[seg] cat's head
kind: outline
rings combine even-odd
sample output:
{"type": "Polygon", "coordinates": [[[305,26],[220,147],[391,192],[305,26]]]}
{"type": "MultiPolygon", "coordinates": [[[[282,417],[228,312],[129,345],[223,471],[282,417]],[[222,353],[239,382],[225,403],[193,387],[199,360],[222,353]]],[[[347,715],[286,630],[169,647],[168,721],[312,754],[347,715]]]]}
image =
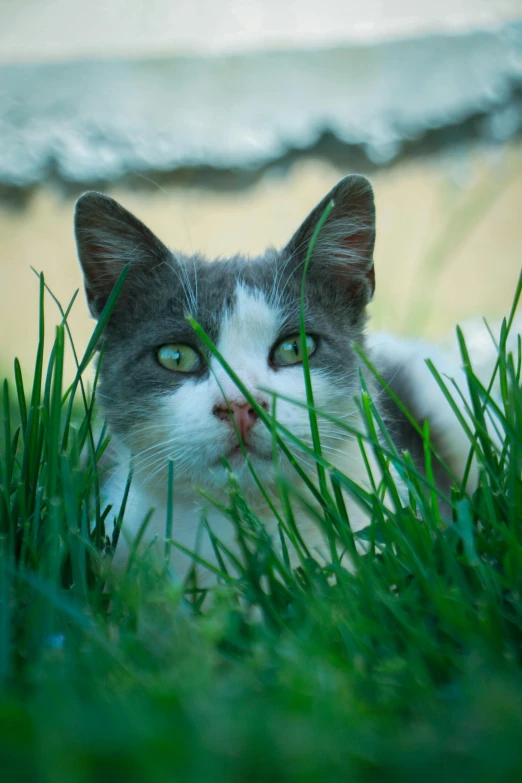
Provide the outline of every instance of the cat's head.
{"type": "MultiPolygon", "coordinates": [[[[359,363],[351,342],[362,344],[366,306],[374,291],[373,253],[375,234],[375,217],[372,187],[366,178],[354,174],[341,180],[310,214],[283,250],[270,249],[258,258],[237,257],[210,262],[198,255],[188,256],[171,251],[139,220],[108,196],[90,191],[77,202],[75,217],[76,240],[91,314],[98,318],[125,264],[131,266],[106,331],[100,378],[100,396],[112,433],[135,454],[135,470],[153,485],[155,477],[164,477],[168,460],[173,460],[178,480],[190,486],[212,488],[223,481],[222,455],[228,459],[245,490],[252,484],[230,414],[240,430],[259,478],[266,484],[274,481],[272,437],[215,358],[210,355],[185,318],[189,315],[196,319],[243,382],[266,410],[272,409],[271,391],[304,403],[306,398],[299,332],[300,295],[304,264],[315,229],[329,202],[335,203],[320,232],[311,255],[305,287],[305,317],[310,367],[316,407],[343,418],[354,412],[353,395],[357,392],[359,363]]],[[[276,419],[293,434],[311,443],[308,411],[278,398],[276,419]]],[[[345,437],[331,424],[320,419],[324,454],[331,458],[345,437]]]]}

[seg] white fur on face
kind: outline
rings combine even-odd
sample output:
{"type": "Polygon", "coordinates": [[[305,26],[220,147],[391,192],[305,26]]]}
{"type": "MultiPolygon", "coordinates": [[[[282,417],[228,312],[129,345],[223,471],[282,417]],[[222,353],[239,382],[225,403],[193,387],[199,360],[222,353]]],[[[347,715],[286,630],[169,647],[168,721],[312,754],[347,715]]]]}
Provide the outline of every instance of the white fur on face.
{"type": "MultiPolygon", "coordinates": [[[[157,411],[149,429],[137,431],[133,451],[137,454],[136,467],[152,480],[156,473],[163,479],[168,461],[173,459],[178,489],[191,491],[194,486],[214,488],[223,484],[225,476],[221,461],[222,456],[227,457],[245,492],[253,486],[253,480],[241,452],[235,451],[238,441],[233,427],[213,414],[214,406],[223,404],[224,397],[230,402],[245,402],[244,397],[214,356],[210,361],[211,374],[204,379],[188,378],[172,396],[159,400],[157,411]]],[[[284,315],[275,302],[269,304],[262,291],[250,289],[239,282],[236,288],[234,306],[224,314],[216,347],[252,394],[271,409],[273,391],[304,404],[306,398],[302,364],[275,369],[269,365],[270,352],[281,333],[284,315]]],[[[311,372],[316,406],[341,417],[352,414],[353,406],[349,389],[340,390],[323,371],[315,369],[311,372]]],[[[260,479],[268,489],[274,482],[271,432],[258,420],[249,434],[250,457],[260,479]]],[[[311,443],[308,411],[278,398],[276,408],[278,421],[295,435],[307,443],[311,443]]],[[[344,439],[335,425],[320,421],[326,449],[335,450],[344,439]]]]}

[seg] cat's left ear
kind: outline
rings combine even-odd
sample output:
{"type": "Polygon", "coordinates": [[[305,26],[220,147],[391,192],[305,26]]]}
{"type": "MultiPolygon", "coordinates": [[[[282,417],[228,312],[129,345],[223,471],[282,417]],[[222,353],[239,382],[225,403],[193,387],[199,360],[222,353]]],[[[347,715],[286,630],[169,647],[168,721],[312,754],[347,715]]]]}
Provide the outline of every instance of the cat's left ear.
{"type": "Polygon", "coordinates": [[[124,267],[130,263],[130,270],[120,296],[120,303],[137,289],[146,287],[147,278],[154,274],[155,269],[170,256],[168,249],[142,222],[109,196],[93,191],[81,195],[76,204],[74,219],[75,234],[79,260],[83,270],[86,294],[91,314],[98,319],[124,267]]]}
{"type": "Polygon", "coordinates": [[[340,284],[345,284],[348,290],[361,292],[366,303],[372,298],[375,288],[375,279],[373,257],[375,238],[375,207],[372,187],[368,179],[361,175],[348,175],[338,183],[312,211],[287,245],[284,252],[301,262],[306,258],[312,236],[329,203],[333,201],[333,207],[317,238],[310,261],[310,272],[322,271],[332,275],[340,284]]]}

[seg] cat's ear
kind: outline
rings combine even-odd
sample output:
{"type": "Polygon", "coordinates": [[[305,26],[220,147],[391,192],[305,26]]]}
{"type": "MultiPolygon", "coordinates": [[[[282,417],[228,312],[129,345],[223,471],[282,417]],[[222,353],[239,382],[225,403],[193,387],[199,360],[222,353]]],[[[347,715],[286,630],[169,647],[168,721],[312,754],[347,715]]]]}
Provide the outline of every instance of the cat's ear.
{"type": "MultiPolygon", "coordinates": [[[[74,225],[78,256],[83,270],[86,294],[90,310],[94,317],[98,318],[123,268],[130,262],[132,272],[144,272],[153,269],[170,255],[168,250],[158,238],[139,220],[112,198],[104,194],[92,191],[84,194],[77,200],[74,218],[74,225]]],[[[130,273],[125,282],[124,289],[129,286],[130,273]]]]}
{"type": "Polygon", "coordinates": [[[306,257],[313,234],[329,203],[333,201],[333,207],[317,238],[310,261],[310,272],[323,271],[332,275],[339,283],[347,286],[347,290],[362,293],[365,303],[372,298],[375,287],[373,256],[375,240],[375,210],[372,186],[363,175],[348,175],[339,182],[312,211],[287,245],[284,252],[301,262],[306,257]]]}

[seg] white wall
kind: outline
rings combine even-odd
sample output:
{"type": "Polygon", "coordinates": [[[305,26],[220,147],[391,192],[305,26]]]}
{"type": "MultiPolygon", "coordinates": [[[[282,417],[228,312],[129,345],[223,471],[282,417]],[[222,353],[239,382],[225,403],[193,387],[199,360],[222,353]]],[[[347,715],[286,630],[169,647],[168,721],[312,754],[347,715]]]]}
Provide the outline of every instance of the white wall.
{"type": "Polygon", "coordinates": [[[522,18],[522,0],[374,0],[225,0],[0,0],[0,62],[59,60],[69,58],[191,52],[234,52],[254,49],[320,46],[349,41],[401,36],[424,31],[466,29],[477,27],[489,28],[503,20],[522,18]]]}

